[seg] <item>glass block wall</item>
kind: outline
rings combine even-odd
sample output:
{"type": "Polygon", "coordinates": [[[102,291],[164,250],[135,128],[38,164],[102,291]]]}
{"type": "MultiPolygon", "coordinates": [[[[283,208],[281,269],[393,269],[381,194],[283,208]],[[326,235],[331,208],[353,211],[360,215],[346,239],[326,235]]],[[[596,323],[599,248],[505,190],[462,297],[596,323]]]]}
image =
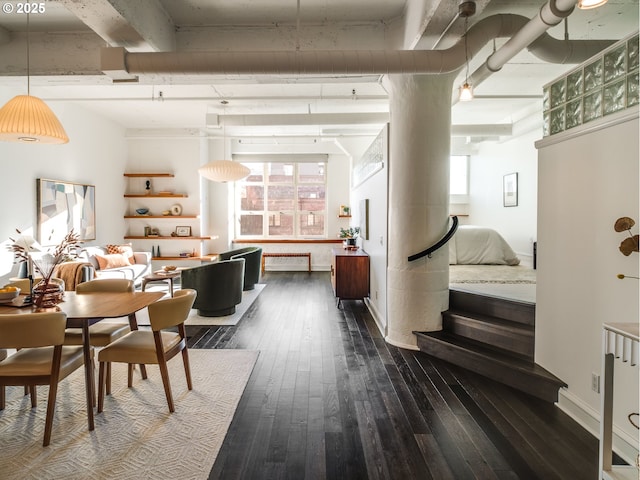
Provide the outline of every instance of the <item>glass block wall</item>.
{"type": "Polygon", "coordinates": [[[553,135],[621,110],[639,105],[639,38],[636,34],[630,38],[622,40],[586,62],[563,77],[543,87],[543,136],[553,135]]]}

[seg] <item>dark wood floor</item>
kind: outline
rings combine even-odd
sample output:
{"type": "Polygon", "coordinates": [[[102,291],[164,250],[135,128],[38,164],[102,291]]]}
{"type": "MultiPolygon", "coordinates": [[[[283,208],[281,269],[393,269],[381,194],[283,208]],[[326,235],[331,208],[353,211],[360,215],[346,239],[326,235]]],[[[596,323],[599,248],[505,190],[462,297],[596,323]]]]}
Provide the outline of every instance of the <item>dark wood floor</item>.
{"type": "Polygon", "coordinates": [[[290,273],[267,273],[262,280],[267,286],[237,326],[209,327],[188,327],[191,348],[233,348],[259,350],[260,355],[209,479],[439,479],[562,479],[577,480],[597,478],[597,440],[556,407],[419,352],[400,349],[385,343],[362,301],[343,301],[343,309],[336,308],[328,273],[290,273]]]}

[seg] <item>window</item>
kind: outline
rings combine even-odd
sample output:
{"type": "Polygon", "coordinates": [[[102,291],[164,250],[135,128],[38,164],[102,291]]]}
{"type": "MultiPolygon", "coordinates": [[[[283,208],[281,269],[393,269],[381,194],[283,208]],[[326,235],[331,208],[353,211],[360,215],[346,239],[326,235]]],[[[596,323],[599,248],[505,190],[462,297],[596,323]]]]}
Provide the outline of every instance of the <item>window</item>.
{"type": "Polygon", "coordinates": [[[450,195],[468,195],[468,156],[464,155],[465,156],[450,156],[450,195]]]}
{"type": "Polygon", "coordinates": [[[237,184],[236,213],[237,237],[285,237],[289,238],[306,237],[326,237],[326,162],[293,163],[289,162],[273,162],[271,163],[245,163],[251,172],[247,178],[237,184]]]}

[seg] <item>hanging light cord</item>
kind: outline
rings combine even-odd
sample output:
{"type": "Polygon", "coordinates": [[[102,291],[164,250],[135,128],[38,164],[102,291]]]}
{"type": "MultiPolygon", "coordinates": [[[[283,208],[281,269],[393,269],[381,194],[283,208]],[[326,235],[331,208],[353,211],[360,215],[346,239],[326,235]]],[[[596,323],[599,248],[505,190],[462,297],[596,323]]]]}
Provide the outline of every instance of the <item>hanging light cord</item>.
{"type": "Polygon", "coordinates": [[[469,64],[468,54],[467,41],[467,30],[468,18],[469,17],[465,16],[464,21],[464,38],[465,60],[466,69],[465,76],[465,84],[468,84],[469,64]]]}
{"type": "Polygon", "coordinates": [[[297,0],[296,21],[296,51],[300,51],[299,27],[300,29],[300,0],[297,0]]]}
{"type": "Polygon", "coordinates": [[[27,11],[26,30],[26,49],[27,71],[27,95],[30,96],[30,40],[30,16],[27,11]]]}

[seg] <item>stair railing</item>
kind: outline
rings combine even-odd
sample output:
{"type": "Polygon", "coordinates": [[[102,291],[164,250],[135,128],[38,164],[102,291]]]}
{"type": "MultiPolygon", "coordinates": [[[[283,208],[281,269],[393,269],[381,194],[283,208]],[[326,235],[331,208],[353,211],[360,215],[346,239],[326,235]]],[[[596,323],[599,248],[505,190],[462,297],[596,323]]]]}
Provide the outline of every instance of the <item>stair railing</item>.
{"type": "Polygon", "coordinates": [[[426,256],[429,258],[431,258],[433,252],[444,246],[453,236],[457,230],[459,221],[457,216],[452,216],[452,224],[449,230],[443,238],[430,247],[416,254],[412,255],[408,257],[408,261],[413,261],[426,256]]]}

